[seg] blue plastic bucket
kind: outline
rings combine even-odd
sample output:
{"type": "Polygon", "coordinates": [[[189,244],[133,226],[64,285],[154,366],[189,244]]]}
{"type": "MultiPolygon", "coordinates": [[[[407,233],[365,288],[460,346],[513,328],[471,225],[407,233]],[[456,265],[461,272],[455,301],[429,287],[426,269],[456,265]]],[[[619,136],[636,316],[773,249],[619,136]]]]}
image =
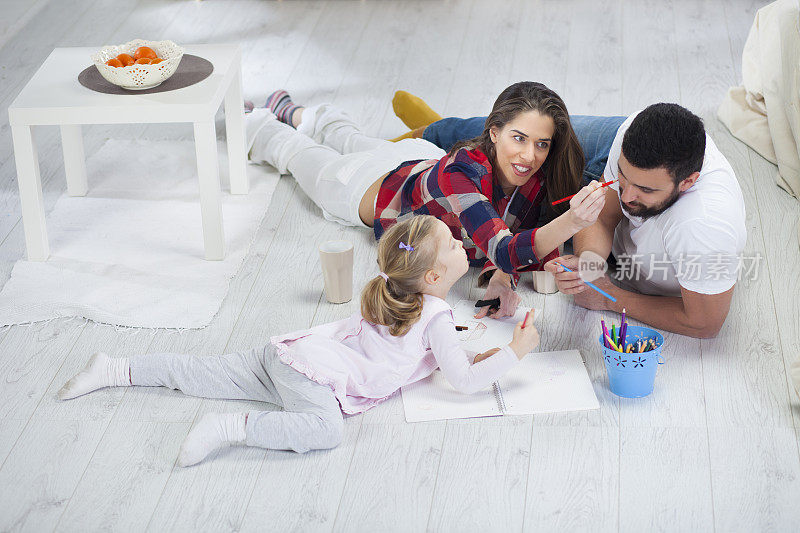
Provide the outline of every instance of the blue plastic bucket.
{"type": "Polygon", "coordinates": [[[609,382],[611,392],[619,396],[629,398],[635,398],[647,396],[653,391],[655,378],[659,363],[663,364],[661,353],[664,341],[663,337],[658,331],[648,328],[628,325],[627,330],[625,344],[635,344],[638,339],[655,339],[656,349],[641,353],[621,353],[604,345],[602,333],[599,338],[609,382]]]}

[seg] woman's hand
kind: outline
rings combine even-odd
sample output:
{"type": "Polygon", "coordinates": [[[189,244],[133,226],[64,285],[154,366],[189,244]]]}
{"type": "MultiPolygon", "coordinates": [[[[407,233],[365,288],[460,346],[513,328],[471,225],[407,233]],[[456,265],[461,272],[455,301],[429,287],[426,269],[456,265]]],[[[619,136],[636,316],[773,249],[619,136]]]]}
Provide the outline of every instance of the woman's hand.
{"type": "Polygon", "coordinates": [[[478,319],[488,316],[492,318],[498,318],[506,316],[513,316],[516,312],[517,307],[521,301],[521,297],[515,292],[511,286],[510,276],[498,269],[497,269],[489,280],[483,299],[488,300],[496,298],[500,298],[500,309],[491,312],[489,306],[483,307],[474,317],[478,319]]]}
{"type": "Polygon", "coordinates": [[[515,327],[513,334],[513,339],[508,345],[515,353],[520,360],[539,345],[540,337],[538,331],[533,324],[534,320],[534,310],[531,310],[523,322],[518,322],[515,327]]]}
{"type": "Polygon", "coordinates": [[[473,364],[475,364],[481,361],[490,357],[500,351],[500,348],[494,348],[485,352],[477,354],[473,360],[473,364]]]}
{"type": "Polygon", "coordinates": [[[594,224],[603,208],[605,201],[605,192],[599,181],[594,181],[583,187],[570,201],[570,208],[568,212],[571,222],[578,231],[594,224]]]}

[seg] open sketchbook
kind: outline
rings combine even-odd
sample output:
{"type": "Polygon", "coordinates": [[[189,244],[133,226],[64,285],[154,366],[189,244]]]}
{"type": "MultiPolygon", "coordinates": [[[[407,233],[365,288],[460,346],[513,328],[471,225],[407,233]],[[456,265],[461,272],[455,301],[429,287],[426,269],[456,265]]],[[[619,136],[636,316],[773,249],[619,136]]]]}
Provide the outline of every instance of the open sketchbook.
{"type": "MultiPolygon", "coordinates": [[[[532,352],[490,387],[471,395],[459,393],[445,380],[439,369],[429,377],[401,388],[406,420],[412,422],[459,418],[509,415],[524,415],[567,411],[597,409],[599,404],[580,354],[577,350],[551,352],[532,352]]],[[[470,356],[509,343],[515,324],[523,319],[529,309],[518,309],[516,317],[498,320],[485,318],[479,321],[473,318],[474,309],[469,302],[461,301],[454,309],[456,324],[469,326],[468,330],[460,332],[462,344],[470,356]]]]}

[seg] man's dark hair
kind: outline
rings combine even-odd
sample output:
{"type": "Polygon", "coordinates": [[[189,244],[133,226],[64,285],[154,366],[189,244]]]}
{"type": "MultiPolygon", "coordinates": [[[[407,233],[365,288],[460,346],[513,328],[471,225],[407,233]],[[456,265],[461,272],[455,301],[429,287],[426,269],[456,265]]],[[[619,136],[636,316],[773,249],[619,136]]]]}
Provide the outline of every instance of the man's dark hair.
{"type": "Polygon", "coordinates": [[[646,108],[636,116],[625,133],[622,144],[622,153],[632,166],[647,170],[658,168],[666,168],[676,185],[695,172],[699,172],[703,164],[706,140],[704,127],[701,119],[682,106],[671,103],[657,103],[646,108]]]}

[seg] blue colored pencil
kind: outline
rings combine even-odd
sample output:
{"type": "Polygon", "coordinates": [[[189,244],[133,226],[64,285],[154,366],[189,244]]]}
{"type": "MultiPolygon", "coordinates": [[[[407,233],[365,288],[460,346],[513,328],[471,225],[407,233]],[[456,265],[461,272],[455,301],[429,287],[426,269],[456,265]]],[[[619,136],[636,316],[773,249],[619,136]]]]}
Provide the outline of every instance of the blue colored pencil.
{"type": "MultiPolygon", "coordinates": [[[[618,301],[615,298],[592,283],[584,281],[585,284],[599,293],[614,302],[618,301]]],[[[565,270],[569,272],[575,272],[567,267],[557,262],[556,265],[561,266],[565,270]]]]}

